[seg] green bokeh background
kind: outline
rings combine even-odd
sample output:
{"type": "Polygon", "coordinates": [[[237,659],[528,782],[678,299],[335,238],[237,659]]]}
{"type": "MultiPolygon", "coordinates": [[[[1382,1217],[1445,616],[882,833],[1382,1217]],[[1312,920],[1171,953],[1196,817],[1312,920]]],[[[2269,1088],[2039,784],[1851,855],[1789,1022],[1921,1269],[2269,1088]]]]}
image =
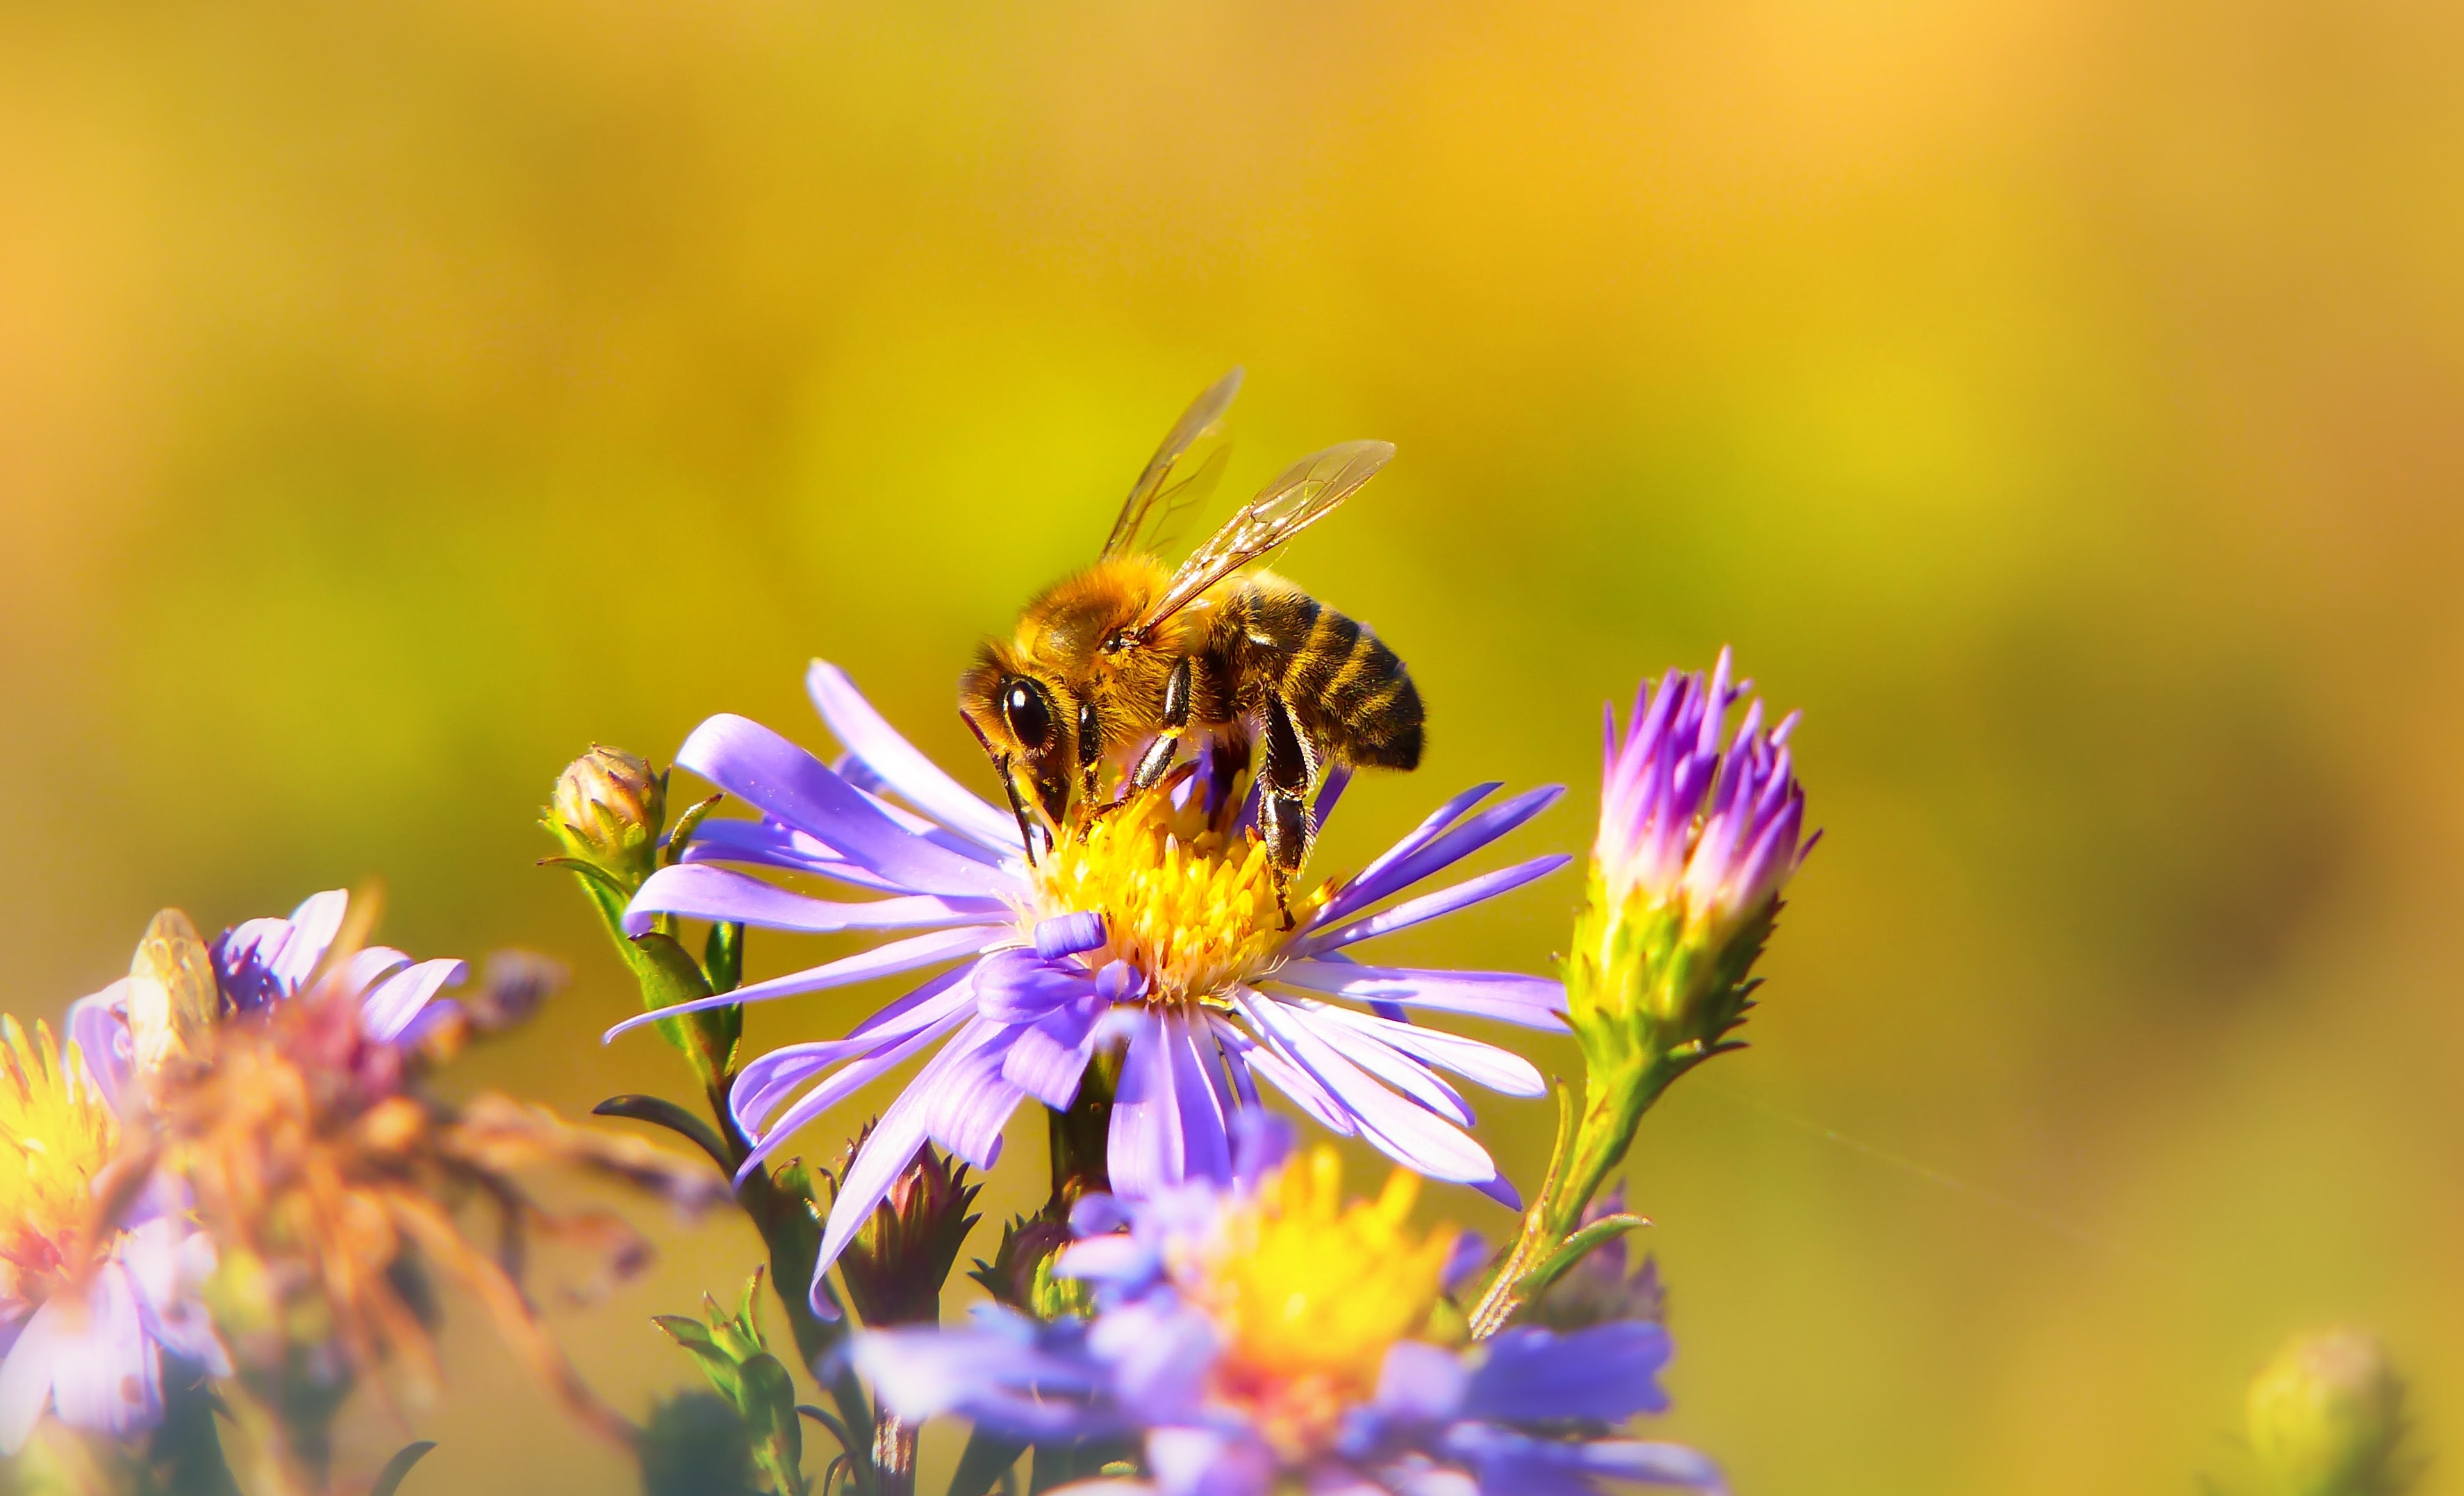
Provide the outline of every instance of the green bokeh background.
{"type": "MultiPolygon", "coordinates": [[[[595,738],[664,756],[703,714],[734,709],[820,742],[799,685],[807,656],[837,659],[945,763],[972,764],[950,685],[973,640],[1095,546],[1130,476],[1184,400],[1232,363],[1248,365],[1234,484],[1338,438],[1390,437],[1401,457],[1287,568],[1397,646],[1432,703],[1433,749],[1420,775],[1357,786],[1323,856],[1352,866],[1463,781],[1566,780],[1574,793],[1499,856],[1585,842],[1601,699],[1730,642],[1777,707],[1803,707],[1802,767],[1824,837],[1774,948],[1753,1049],[1685,1083],[1645,1130],[1635,1185],[1675,1291],[1677,1432],[1763,1496],[2188,1489],[2230,1454],[2239,1382],[2287,1330],[2340,1317],[2381,1327],[2412,1375],[2432,1447],[2464,1444],[2464,1102],[2454,739],[2464,709],[2464,9],[2411,0],[1890,0],[1870,4],[917,4],[98,0],[0,6],[0,764],[12,789],[8,1005],[46,1015],[114,976],[148,913],[175,902],[215,926],[380,875],[390,940],[426,955],[526,943],[572,962],[577,980],[539,1024],[455,1072],[581,1111],[613,1089],[686,1088],[655,1040],[596,1041],[630,997],[530,822],[560,764],[595,738]]],[[[415,1489],[621,1489],[623,1466],[566,1426],[466,1310],[449,1335],[451,1392],[401,1425],[363,1409],[346,1448],[363,1478],[407,1431],[444,1441],[415,1489]]],[[[659,1222],[661,1267],[595,1310],[554,1310],[593,1377],[627,1407],[692,1375],[646,1320],[737,1284],[756,1254],[744,1228],[659,1222]]],[[[1541,969],[1574,896],[1571,878],[1397,943],[1399,957],[1541,969]]],[[[756,1043],[846,1025],[883,991],[761,1010],[756,1043]]],[[[1491,1103],[1486,1133],[1526,1179],[1546,1152],[1542,1105],[1491,1103]]],[[[996,1198],[1025,1199],[1041,1146],[1023,1127],[996,1198]]],[[[762,938],[757,971],[828,949],[762,938]]],[[[1495,1231],[1503,1216],[1446,1193],[1432,1203],[1495,1231]]]]}

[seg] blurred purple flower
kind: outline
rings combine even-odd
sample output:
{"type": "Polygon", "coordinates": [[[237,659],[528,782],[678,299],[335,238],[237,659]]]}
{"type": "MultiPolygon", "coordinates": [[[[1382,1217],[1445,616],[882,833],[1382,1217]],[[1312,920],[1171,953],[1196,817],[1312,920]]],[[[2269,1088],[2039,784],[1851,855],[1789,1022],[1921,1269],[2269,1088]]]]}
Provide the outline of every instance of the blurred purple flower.
{"type": "MultiPolygon", "coordinates": [[[[1414,1025],[1408,1008],[1478,1015],[1540,1029],[1562,1029],[1560,982],[1529,975],[1361,965],[1346,948],[1490,898],[1567,865],[1564,856],[1540,857],[1371,911],[1529,821],[1561,793],[1548,786],[1472,813],[1499,786],[1481,784],[1456,797],[1357,875],[1296,904],[1297,929],[1279,929],[1265,867],[1237,827],[1229,850],[1202,854],[1159,825],[1191,797],[1126,807],[1029,869],[1014,818],[961,787],[890,727],[840,670],[817,660],[807,683],[820,713],[848,752],[835,768],[747,718],[719,715],[694,730],[675,762],[759,808],[762,820],[705,822],[680,863],[653,873],[628,910],[633,924],[670,913],[804,933],[901,932],[898,937],[851,957],[616,1024],[608,1037],[680,1012],[824,990],[899,973],[950,965],[839,1039],[788,1045],[755,1060],[737,1080],[732,1109],[754,1147],[748,1171],[827,1108],[937,1043],[942,1046],[888,1110],[849,1171],[826,1226],[816,1283],[926,1139],[982,1169],[994,1163],[1005,1120],[1026,1097],[1067,1109],[1100,1046],[1126,1044],[1107,1152],[1114,1190],[1137,1198],[1190,1178],[1229,1177],[1231,1118],[1258,1102],[1260,1077],[1331,1132],[1359,1136],[1418,1172],[1512,1199],[1488,1155],[1464,1132],[1473,1114],[1440,1068],[1510,1095],[1541,1095],[1545,1084],[1529,1062],[1490,1045],[1414,1025]],[[711,864],[717,862],[818,875],[882,897],[827,903],[711,864]],[[1090,910],[1130,887],[1152,906],[1090,910]],[[1090,866],[1127,847],[1161,863],[1090,866]]],[[[1331,776],[1316,810],[1322,819],[1343,786],[1331,776]]]]}
{"type": "MultiPolygon", "coordinates": [[[[1614,1436],[1618,1424],[1668,1406],[1656,1378],[1671,1353],[1667,1333],[1654,1322],[1616,1321],[1567,1333],[1519,1327],[1467,1350],[1401,1335],[1359,1340],[1362,1322],[1408,1323],[1378,1305],[1365,1311],[1327,1291],[1346,1280],[1362,1296],[1395,1291],[1377,1276],[1389,1258],[1411,1254],[1407,1238],[1377,1261],[1342,1263],[1343,1251],[1387,1229],[1383,1202],[1332,1209],[1328,1168],[1314,1186],[1266,1175],[1287,1133],[1244,1128],[1256,1155],[1239,1172],[1264,1184],[1225,1187],[1197,1180],[1140,1202],[1090,1197],[1073,1221],[1083,1239],[1064,1252],[1057,1269],[1099,1284],[1095,1317],[1042,1324],[1001,1307],[982,1306],[970,1329],[878,1331],[855,1337],[853,1362],[902,1419],[957,1415],[1008,1438],[1043,1442],[1135,1439],[1144,1445],[1146,1479],[1097,1482],[1079,1488],[1184,1496],[1260,1496],[1285,1489],[1407,1496],[1596,1496],[1602,1480],[1719,1489],[1717,1466],[1686,1447],[1614,1436]],[[1322,1345],[1373,1353],[1374,1376],[1350,1379],[1312,1353],[1322,1345]],[[1263,1317],[1253,1306],[1262,1287],[1275,1303],[1263,1317]]],[[[1408,1297],[1399,1307],[1426,1316],[1428,1303],[1408,1297]]]]}

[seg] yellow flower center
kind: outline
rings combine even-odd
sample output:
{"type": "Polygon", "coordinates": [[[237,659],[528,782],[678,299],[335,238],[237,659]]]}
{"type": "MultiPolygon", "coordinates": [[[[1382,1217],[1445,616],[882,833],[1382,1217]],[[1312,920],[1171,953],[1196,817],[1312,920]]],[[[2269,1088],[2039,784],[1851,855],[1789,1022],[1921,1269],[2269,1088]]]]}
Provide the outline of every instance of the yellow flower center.
{"type": "Polygon", "coordinates": [[[94,1223],[93,1183],[118,1149],[118,1120],[87,1075],[76,1045],[61,1049],[46,1025],[37,1023],[31,1036],[14,1017],[0,1018],[0,1311],[36,1304],[81,1263],[94,1223]]]}
{"type": "Polygon", "coordinates": [[[1424,1330],[1440,1297],[1442,1273],[1457,1236],[1450,1228],[1419,1233],[1408,1223],[1420,1180],[1407,1170],[1395,1170],[1377,1199],[1341,1202],[1341,1165],[1333,1150],[1323,1146],[1289,1164],[1224,1221],[1197,1261],[1180,1265],[1186,1291],[1214,1317],[1228,1348],[1217,1370],[1216,1395],[1248,1408],[1262,1433],[1286,1456],[1296,1460],[1327,1446],[1338,1430],[1342,1412],[1372,1397],[1389,1349],[1424,1330]]]}
{"type": "MultiPolygon", "coordinates": [[[[1197,812],[1174,807],[1167,788],[1159,788],[1081,826],[1039,864],[1034,873],[1040,913],[1095,913],[1103,915],[1108,944],[1083,957],[1093,966],[1123,960],[1147,975],[1150,1001],[1208,1001],[1262,975],[1277,964],[1287,935],[1265,844],[1244,830],[1228,837],[1204,825],[1197,812]]],[[[1292,899],[1292,913],[1302,923],[1328,895],[1324,889],[1292,899]]]]}

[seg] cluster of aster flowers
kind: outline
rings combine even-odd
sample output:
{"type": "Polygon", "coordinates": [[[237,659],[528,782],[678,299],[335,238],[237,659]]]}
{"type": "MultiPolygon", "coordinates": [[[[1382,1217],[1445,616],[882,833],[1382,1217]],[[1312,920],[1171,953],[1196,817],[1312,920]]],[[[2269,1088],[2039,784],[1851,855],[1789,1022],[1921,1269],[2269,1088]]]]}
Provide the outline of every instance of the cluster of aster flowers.
{"type": "MultiPolygon", "coordinates": [[[[1728,1046],[1782,891],[1808,847],[1783,725],[1767,732],[1723,660],[1708,678],[1675,673],[1644,692],[1621,738],[1613,725],[1590,888],[1563,976],[1379,963],[1375,939],[1473,909],[1569,867],[1561,853],[1461,870],[1558,800],[1560,789],[1471,785],[1353,874],[1280,886],[1245,799],[1206,744],[1151,789],[1073,805],[1029,850],[1018,816],[968,789],[892,729],[837,667],[815,661],[806,686],[841,751],[829,760],[742,716],[715,715],[688,736],[673,762],[719,792],[666,824],[669,774],[604,747],[575,762],[554,794],[547,825],[641,983],[645,1009],[609,1026],[608,1040],[655,1026],[705,1081],[713,1121],[640,1096],[604,1107],[690,1134],[731,1171],[758,1225],[796,1342],[832,1405],[804,1411],[841,1444],[824,1481],[865,1493],[911,1490],[918,1424],[947,1415],[974,1423],[953,1496],[981,1496],[1031,1453],[1033,1488],[1087,1478],[1170,1491],[1580,1492],[1618,1480],[1715,1487],[1707,1459],[1625,1431],[1666,1404],[1657,1377],[1670,1352],[1654,1268],[1627,1276],[1622,1234],[1641,1224],[1605,1186],[1642,1112],[1676,1074],[1728,1046]],[[1528,1205],[1481,1142],[1463,1083],[1518,1098],[1549,1091],[1529,1056],[1453,1029],[1463,1017],[1575,1037],[1587,1057],[1585,1122],[1567,1125],[1551,1172],[1528,1205]],[[1012,1221],[972,1275],[992,1296],[968,1328],[941,1329],[938,1304],[973,1218],[968,1172],[996,1170],[1014,1114],[1032,1103],[1047,1116],[1048,1203],[1012,1221]],[[746,1004],[901,978],[906,992],[844,1031],[738,1055],[746,1004]],[[1522,1215],[1505,1248],[1409,1223],[1422,1180],[1462,1185],[1522,1215]],[[1375,1202],[1344,1202],[1330,1153],[1286,1158],[1291,1117],[1385,1155],[1397,1171],[1375,1202]],[[818,1188],[789,1145],[909,1066],[913,1071],[818,1188]],[[870,940],[765,980],[741,979],[746,929],[870,940]]],[[[666,1320],[754,1436],[751,1467],[777,1472],[796,1461],[754,1390],[769,1381],[746,1325],[666,1320]]],[[[1335,769],[1310,807],[1320,830],[1350,782],[1335,769]]]]}
{"type": "MultiPolygon", "coordinates": [[[[826,662],[806,682],[841,751],[829,761],[741,716],[715,715],[687,737],[673,763],[715,791],[671,816],[671,772],[615,748],[593,747],[557,781],[543,821],[641,992],[607,1039],[652,1028],[684,1056],[709,1112],[646,1094],[610,1098],[599,1111],[669,1129],[697,1158],[493,1094],[449,1103],[427,1082],[470,1040],[517,1023],[561,978],[538,957],[495,959],[487,977],[367,942],[374,903],[335,891],[206,940],[177,910],[156,917],[122,980],[70,1006],[63,1030],[0,1023],[0,1449],[68,1450],[86,1485],[231,1490],[234,1464],[269,1492],[330,1489],[335,1419],[357,1391],[407,1410],[435,1390],[439,1289],[476,1302],[513,1351],[584,1425],[639,1454],[646,1488],[908,1496],[924,1423],[951,1416],[973,1424],[951,1496],[984,1496],[1028,1461],[1030,1484],[1236,1496],[1297,1489],[1428,1496],[1590,1493],[1608,1482],[1718,1487],[1711,1461],[1633,1430],[1667,1404],[1657,1270],[1628,1275],[1622,1235],[1642,1223],[1605,1184],[1661,1089],[1732,1041],[1782,891],[1808,847],[1785,738],[1729,684],[1726,656],[1709,677],[1671,674],[1612,733],[1589,890],[1561,975],[1399,965],[1373,942],[1513,893],[1574,862],[1557,853],[1466,869],[1560,799],[1559,787],[1469,786],[1357,870],[1314,882],[1274,869],[1239,765],[1211,742],[1155,784],[1079,803],[1037,833],[926,759],[826,662]],[[661,1399],[639,1423],[597,1397],[543,1327],[516,1276],[525,1237],[579,1240],[621,1274],[649,1249],[614,1217],[550,1212],[515,1177],[543,1162],[598,1172],[693,1213],[732,1199],[768,1247],[737,1309],[658,1317],[706,1385],[661,1399]],[[1576,1039],[1587,1064],[1581,1121],[1561,1088],[1558,1155],[1528,1203],[1479,1139],[1465,1085],[1517,1098],[1550,1091],[1529,1056],[1458,1030],[1463,1019],[1576,1039]],[[965,1325],[941,1325],[946,1293],[1015,1114],[1045,1114],[1049,1192],[968,1275],[989,1294],[965,1325]],[[891,979],[907,990],[848,1029],[743,1053],[746,1005],[891,979]],[[1424,1181],[1520,1213],[1504,1247],[1415,1220],[1424,1181]],[[767,979],[744,980],[747,930],[871,939],[767,979]],[[1295,1121],[1383,1154],[1394,1171],[1375,1199],[1347,1200],[1332,1150],[1294,1151],[1295,1121]],[[847,1119],[832,1169],[807,1168],[790,1145],[912,1066],[878,1116],[847,1119]],[[808,1423],[838,1445],[816,1477],[806,1467],[808,1423]],[[775,1342],[760,1325],[766,1280],[791,1334],[775,1342]],[[473,1206],[495,1216],[493,1252],[460,1220],[473,1206]]],[[[1309,806],[1320,831],[1351,781],[1335,767],[1309,806]]],[[[377,1483],[389,1491],[424,1446],[412,1444],[377,1483]]]]}

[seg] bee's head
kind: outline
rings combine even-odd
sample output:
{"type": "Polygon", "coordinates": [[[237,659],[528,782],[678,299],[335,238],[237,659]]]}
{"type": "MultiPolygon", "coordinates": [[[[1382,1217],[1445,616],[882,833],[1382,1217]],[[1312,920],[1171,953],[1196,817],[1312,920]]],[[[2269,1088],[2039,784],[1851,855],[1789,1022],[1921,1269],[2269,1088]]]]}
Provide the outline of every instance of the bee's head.
{"type": "Polygon", "coordinates": [[[1075,695],[1064,683],[1031,668],[999,645],[987,647],[960,681],[960,711],[1000,768],[1004,767],[1028,788],[1051,825],[1059,827],[1067,811],[1078,760],[1075,725],[1078,713],[1075,695]]]}

